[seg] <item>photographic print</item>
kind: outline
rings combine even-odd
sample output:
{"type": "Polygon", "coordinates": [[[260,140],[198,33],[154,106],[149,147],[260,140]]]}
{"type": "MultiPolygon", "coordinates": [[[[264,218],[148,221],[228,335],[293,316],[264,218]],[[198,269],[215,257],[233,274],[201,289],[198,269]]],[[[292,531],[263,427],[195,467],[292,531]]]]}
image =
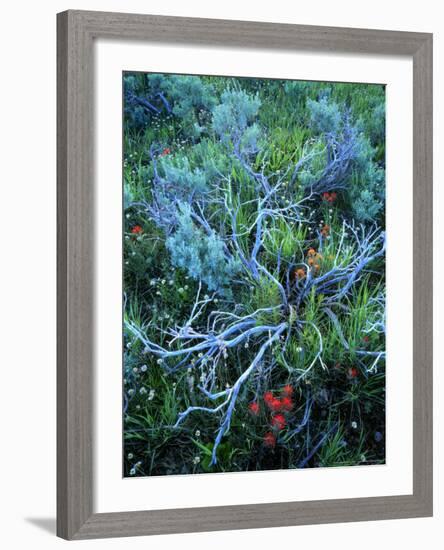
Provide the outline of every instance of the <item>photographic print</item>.
{"type": "Polygon", "coordinates": [[[124,72],[123,83],[123,477],[132,477],[385,464],[385,86],[377,84],[321,82],[237,77],[124,72]]]}

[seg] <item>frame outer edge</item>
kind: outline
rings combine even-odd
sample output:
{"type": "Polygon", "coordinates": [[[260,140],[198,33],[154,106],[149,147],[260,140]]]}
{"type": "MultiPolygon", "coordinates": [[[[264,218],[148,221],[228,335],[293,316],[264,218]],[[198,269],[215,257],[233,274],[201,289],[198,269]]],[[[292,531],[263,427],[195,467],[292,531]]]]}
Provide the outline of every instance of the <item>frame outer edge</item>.
{"type": "Polygon", "coordinates": [[[414,471],[414,495],[418,497],[425,516],[433,516],[433,257],[432,253],[433,241],[433,35],[429,34],[424,40],[422,45],[413,56],[413,122],[414,126],[413,139],[414,162],[413,167],[413,229],[414,268],[413,272],[414,304],[413,361],[414,361],[413,400],[414,439],[413,443],[414,471]]]}
{"type": "Polygon", "coordinates": [[[68,512],[66,507],[67,497],[67,465],[66,461],[67,441],[67,394],[66,371],[67,333],[67,290],[66,279],[67,249],[66,234],[67,230],[66,215],[67,203],[66,194],[67,150],[66,142],[67,106],[67,63],[68,59],[67,48],[68,33],[67,26],[67,14],[57,14],[57,534],[62,537],[67,536],[68,512]]]}
{"type": "Polygon", "coordinates": [[[94,254],[93,223],[93,169],[92,162],[93,132],[92,41],[83,27],[81,19],[69,11],[57,15],[57,67],[58,73],[57,138],[57,207],[58,254],[57,273],[58,314],[57,394],[57,450],[57,535],[70,541],[92,515],[93,506],[92,445],[93,418],[92,414],[93,378],[93,265],[94,254]]]}
{"type": "Polygon", "coordinates": [[[279,24],[69,10],[57,15],[58,85],[57,121],[58,139],[57,188],[58,192],[57,335],[58,340],[57,363],[57,459],[57,535],[68,540],[138,535],[193,532],[431,516],[432,512],[432,273],[431,243],[432,231],[432,34],[360,29],[347,29],[279,24]],[[93,514],[93,460],[92,447],[93,425],[93,275],[94,246],[93,123],[93,38],[148,38],[153,40],[218,44],[231,43],[243,46],[279,48],[349,51],[413,56],[414,116],[414,275],[414,449],[413,495],[216,507],[93,514]]]}

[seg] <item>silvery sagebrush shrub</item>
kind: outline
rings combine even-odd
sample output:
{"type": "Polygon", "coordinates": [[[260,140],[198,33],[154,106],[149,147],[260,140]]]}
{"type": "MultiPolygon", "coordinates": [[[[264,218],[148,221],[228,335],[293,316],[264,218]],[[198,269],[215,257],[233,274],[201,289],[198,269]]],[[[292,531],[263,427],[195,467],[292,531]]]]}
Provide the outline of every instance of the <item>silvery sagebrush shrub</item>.
{"type": "Polygon", "coordinates": [[[257,146],[257,140],[259,136],[259,128],[253,124],[261,105],[261,102],[258,96],[254,96],[242,90],[228,90],[222,93],[221,99],[221,103],[213,109],[212,127],[214,131],[223,143],[233,142],[238,143],[241,139],[245,140],[244,144],[248,150],[254,150],[257,146]],[[248,133],[246,133],[248,127],[248,133]]]}
{"type": "Polygon", "coordinates": [[[187,157],[183,157],[175,160],[175,164],[173,161],[164,159],[161,163],[161,168],[164,173],[162,181],[164,186],[169,186],[173,188],[173,192],[179,199],[183,199],[191,194],[201,194],[208,191],[207,181],[207,177],[205,173],[201,168],[197,167],[193,169],[190,167],[190,163],[187,157]]]}
{"type": "Polygon", "coordinates": [[[188,204],[180,203],[176,229],[166,242],[166,246],[170,253],[172,264],[187,271],[188,275],[196,280],[200,280],[205,283],[209,290],[219,291],[222,295],[230,295],[229,286],[232,282],[232,278],[240,269],[240,263],[231,257],[227,257],[222,239],[213,231],[208,234],[194,224],[191,215],[191,209],[188,204]]]}
{"type": "Polygon", "coordinates": [[[181,75],[147,74],[149,75],[128,75],[124,77],[124,89],[129,107],[126,112],[128,123],[137,128],[145,126],[153,114],[170,113],[180,118],[184,130],[191,138],[196,138],[204,131],[205,115],[209,113],[216,103],[216,96],[213,86],[206,84],[199,76],[181,75]]]}
{"type": "Polygon", "coordinates": [[[316,133],[325,134],[329,133],[332,134],[336,134],[340,131],[342,120],[341,111],[338,105],[324,96],[318,101],[310,99],[307,100],[307,107],[309,114],[309,123],[311,127],[316,133]]]}
{"type": "MultiPolygon", "coordinates": [[[[344,107],[340,108],[338,104],[324,96],[318,101],[307,99],[310,120],[309,124],[319,137],[314,139],[308,144],[307,155],[314,154],[301,172],[300,181],[304,187],[316,190],[316,186],[322,186],[322,191],[328,191],[327,187],[330,183],[332,191],[336,188],[344,188],[353,214],[358,222],[366,222],[373,221],[379,214],[383,208],[385,199],[383,189],[384,185],[385,171],[383,167],[378,165],[374,159],[375,151],[370,142],[370,138],[363,134],[361,120],[354,124],[350,121],[350,115],[344,107]],[[328,167],[334,152],[338,161],[334,169],[328,167]]],[[[377,109],[377,116],[381,118],[381,109],[377,109]]],[[[380,131],[381,124],[375,126],[380,131]]]]}
{"type": "Polygon", "coordinates": [[[185,130],[191,138],[198,138],[205,129],[205,124],[209,117],[209,113],[216,103],[216,99],[214,89],[211,85],[205,84],[200,77],[194,76],[180,76],[171,77],[165,81],[161,87],[165,94],[171,101],[173,114],[180,118],[185,130]]]}

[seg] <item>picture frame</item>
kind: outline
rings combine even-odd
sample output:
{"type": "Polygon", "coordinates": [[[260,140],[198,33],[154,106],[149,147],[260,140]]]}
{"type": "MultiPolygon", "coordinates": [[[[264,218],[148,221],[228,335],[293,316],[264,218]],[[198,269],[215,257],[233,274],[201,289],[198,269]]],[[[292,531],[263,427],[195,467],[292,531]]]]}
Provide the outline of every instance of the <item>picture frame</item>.
{"type": "Polygon", "coordinates": [[[57,132],[58,136],[57,155],[57,217],[57,298],[57,535],[68,540],[253,528],[432,516],[433,510],[432,377],[432,256],[429,252],[432,241],[432,34],[420,33],[174,17],[68,10],[57,15],[57,132]],[[413,258],[413,493],[390,496],[255,504],[126,512],[94,513],[93,439],[94,286],[95,244],[91,237],[94,227],[94,212],[93,43],[98,38],[126,39],[181,44],[199,44],[289,50],[408,56],[413,60],[413,258]]]}

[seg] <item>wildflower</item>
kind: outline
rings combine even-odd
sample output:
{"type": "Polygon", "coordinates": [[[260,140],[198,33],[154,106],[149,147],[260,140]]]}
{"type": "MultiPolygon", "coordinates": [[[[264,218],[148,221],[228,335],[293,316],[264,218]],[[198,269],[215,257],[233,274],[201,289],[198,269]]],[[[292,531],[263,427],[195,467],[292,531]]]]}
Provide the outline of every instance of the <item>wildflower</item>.
{"type": "Polygon", "coordinates": [[[155,395],[155,390],[153,389],[151,389],[148,396],[148,400],[151,401],[152,401],[155,395]]]}
{"type": "Polygon", "coordinates": [[[196,438],[200,437],[201,434],[200,430],[196,430],[195,435],[195,437],[198,437],[196,438]]]}
{"type": "Polygon", "coordinates": [[[254,415],[258,416],[260,409],[259,404],[255,401],[251,403],[250,403],[248,407],[250,412],[254,415]]]}
{"type": "Polygon", "coordinates": [[[270,405],[269,405],[271,410],[274,411],[280,411],[282,408],[282,403],[280,399],[276,398],[274,398],[270,405]]]}
{"type": "Polygon", "coordinates": [[[370,339],[369,336],[365,335],[362,339],[362,340],[364,343],[368,343],[370,339]]]}
{"type": "Polygon", "coordinates": [[[348,371],[348,376],[351,378],[356,378],[358,375],[358,371],[356,367],[350,367],[348,371]]]}
{"type": "Polygon", "coordinates": [[[135,235],[138,235],[142,233],[143,231],[142,227],[140,225],[136,225],[131,229],[131,233],[135,235]]]}
{"type": "Polygon", "coordinates": [[[264,395],[263,399],[267,405],[273,401],[274,397],[271,391],[267,391],[264,395]]]}
{"type": "Polygon", "coordinates": [[[265,446],[269,447],[274,448],[276,444],[276,436],[271,432],[267,432],[264,436],[263,441],[265,446]]]}
{"type": "Polygon", "coordinates": [[[314,248],[310,248],[308,251],[307,255],[310,256],[315,256],[317,253],[315,249],[314,248]]]}
{"type": "Polygon", "coordinates": [[[157,359],[157,364],[161,365],[163,362],[162,358],[158,358],[160,359],[157,359]]]}
{"type": "Polygon", "coordinates": [[[324,192],[322,195],[323,200],[324,200],[331,203],[335,201],[337,197],[337,193],[335,192],[324,192]]]}
{"type": "Polygon", "coordinates": [[[330,228],[331,227],[327,224],[326,224],[322,227],[321,234],[325,237],[329,236],[330,228]]]}
{"type": "Polygon", "coordinates": [[[287,397],[291,397],[293,395],[294,389],[292,385],[288,384],[284,386],[282,390],[283,395],[287,397]]]}
{"type": "Polygon", "coordinates": [[[281,406],[282,410],[287,411],[287,412],[291,411],[293,407],[293,403],[292,399],[288,396],[286,396],[282,398],[281,402],[281,406]]]}
{"type": "Polygon", "coordinates": [[[130,461],[132,459],[134,455],[132,454],[134,453],[128,453],[127,457],[130,461]]]}
{"type": "Polygon", "coordinates": [[[295,274],[295,278],[301,280],[305,278],[306,276],[305,270],[302,268],[300,268],[296,270],[295,274]]]}
{"type": "Polygon", "coordinates": [[[141,387],[139,391],[140,395],[141,393],[142,395],[147,393],[147,391],[145,387],[141,387]]]}
{"type": "Polygon", "coordinates": [[[357,429],[358,425],[356,421],[352,421],[351,424],[351,426],[353,429],[357,429]]]}
{"type": "Polygon", "coordinates": [[[199,464],[201,459],[200,458],[199,456],[195,456],[193,459],[193,464],[197,465],[198,464],[199,464]]]}
{"type": "Polygon", "coordinates": [[[132,476],[136,474],[136,470],[133,466],[133,468],[131,468],[129,474],[130,472],[131,477],[132,476]]]}
{"type": "Polygon", "coordinates": [[[276,414],[276,415],[272,417],[272,426],[278,430],[281,430],[285,428],[286,422],[285,417],[281,414],[276,414]]]}
{"type": "Polygon", "coordinates": [[[171,149],[167,147],[165,148],[164,148],[160,155],[161,156],[165,156],[171,153],[171,149]]]}

